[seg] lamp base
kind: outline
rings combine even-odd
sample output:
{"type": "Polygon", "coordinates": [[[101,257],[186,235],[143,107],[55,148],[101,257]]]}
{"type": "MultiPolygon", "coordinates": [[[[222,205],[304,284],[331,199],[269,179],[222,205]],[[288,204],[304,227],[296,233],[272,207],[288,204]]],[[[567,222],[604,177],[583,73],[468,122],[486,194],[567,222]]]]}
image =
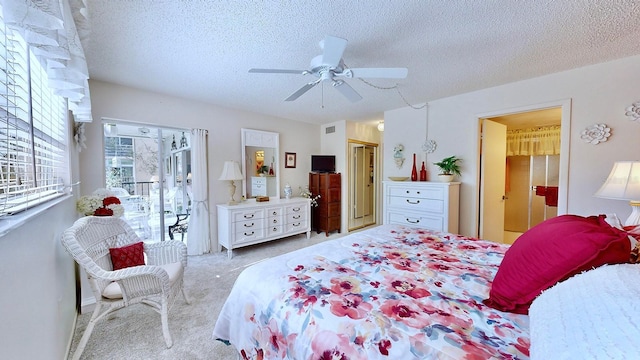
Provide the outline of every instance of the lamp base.
{"type": "Polygon", "coordinates": [[[234,205],[238,204],[238,202],[234,200],[235,190],[236,192],[236,187],[233,180],[230,180],[229,190],[230,198],[229,202],[226,204],[230,205],[234,205]]]}
{"type": "Polygon", "coordinates": [[[640,201],[630,201],[629,204],[632,208],[632,211],[630,215],[626,220],[624,225],[627,226],[636,225],[640,224],[640,201]]]}

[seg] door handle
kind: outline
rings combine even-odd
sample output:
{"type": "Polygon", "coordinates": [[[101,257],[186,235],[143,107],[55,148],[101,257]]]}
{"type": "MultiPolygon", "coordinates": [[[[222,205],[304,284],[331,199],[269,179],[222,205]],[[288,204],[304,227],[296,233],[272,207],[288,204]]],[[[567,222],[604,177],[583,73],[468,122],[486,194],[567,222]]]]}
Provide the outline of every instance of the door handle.
{"type": "Polygon", "coordinates": [[[509,198],[505,195],[503,195],[502,198],[503,201],[508,199],[509,198]]]}

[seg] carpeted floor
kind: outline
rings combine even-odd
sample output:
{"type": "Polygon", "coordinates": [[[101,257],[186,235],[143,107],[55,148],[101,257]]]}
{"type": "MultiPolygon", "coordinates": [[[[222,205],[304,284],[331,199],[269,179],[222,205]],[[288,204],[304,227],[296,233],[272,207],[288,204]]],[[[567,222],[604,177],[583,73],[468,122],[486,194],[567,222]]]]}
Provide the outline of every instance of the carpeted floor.
{"type": "MultiPolygon", "coordinates": [[[[259,261],[317,243],[343,236],[335,232],[327,238],[324,233],[318,234],[312,231],[310,240],[304,234],[234,250],[234,257],[229,261],[226,251],[198,256],[190,256],[185,274],[185,288],[191,301],[188,306],[180,295],[169,312],[169,326],[173,341],[173,347],[167,350],[162,334],[160,316],[149,307],[142,305],[135,305],[117,312],[110,318],[103,320],[96,325],[84,351],[82,359],[199,359],[236,360],[237,356],[233,348],[213,339],[212,332],[220,310],[237,277],[244,268],[259,261]]],[[[79,316],[71,347],[70,359],[91,316],[90,312],[79,316]]]]}

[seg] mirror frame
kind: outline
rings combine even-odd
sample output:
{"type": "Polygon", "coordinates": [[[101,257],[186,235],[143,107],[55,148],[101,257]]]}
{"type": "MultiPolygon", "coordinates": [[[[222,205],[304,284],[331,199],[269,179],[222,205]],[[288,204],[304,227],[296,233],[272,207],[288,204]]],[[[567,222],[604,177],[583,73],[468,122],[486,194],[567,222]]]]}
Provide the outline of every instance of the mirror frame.
{"type": "Polygon", "coordinates": [[[247,187],[251,186],[250,182],[251,175],[247,173],[247,159],[246,148],[250,146],[254,147],[273,148],[275,149],[274,165],[276,194],[268,197],[273,198],[280,198],[280,166],[279,133],[266,131],[242,128],[241,131],[242,153],[242,169],[244,176],[244,183],[242,189],[242,194],[246,200],[247,198],[247,187]]]}

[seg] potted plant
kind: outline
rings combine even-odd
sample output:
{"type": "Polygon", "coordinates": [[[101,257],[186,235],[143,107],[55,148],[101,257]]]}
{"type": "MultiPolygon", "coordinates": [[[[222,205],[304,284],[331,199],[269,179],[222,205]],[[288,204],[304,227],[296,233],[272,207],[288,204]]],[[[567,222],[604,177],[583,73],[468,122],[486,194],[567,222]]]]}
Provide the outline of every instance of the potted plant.
{"type": "Polygon", "coordinates": [[[266,176],[269,172],[269,167],[267,165],[263,165],[259,168],[259,172],[258,170],[260,176],[266,176]]]}
{"type": "Polygon", "coordinates": [[[439,179],[444,182],[451,182],[455,174],[456,175],[461,176],[460,168],[458,162],[462,160],[454,155],[454,156],[447,157],[443,159],[439,162],[433,163],[440,169],[440,173],[438,175],[439,179]]]}

